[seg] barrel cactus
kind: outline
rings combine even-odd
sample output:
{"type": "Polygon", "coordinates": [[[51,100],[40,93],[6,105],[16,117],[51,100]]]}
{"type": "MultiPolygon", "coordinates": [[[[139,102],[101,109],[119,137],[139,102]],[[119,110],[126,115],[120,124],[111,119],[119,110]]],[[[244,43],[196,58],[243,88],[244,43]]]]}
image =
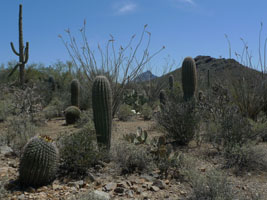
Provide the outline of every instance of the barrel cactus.
{"type": "Polygon", "coordinates": [[[79,107],[79,100],[80,86],[79,81],[77,79],[73,79],[71,83],[71,105],[74,106],[79,107]]]}
{"type": "Polygon", "coordinates": [[[79,108],[75,106],[69,106],[64,112],[67,125],[68,124],[75,124],[73,123],[77,122],[78,119],[80,119],[81,112],[79,108]]]}
{"type": "Polygon", "coordinates": [[[197,85],[197,76],[196,65],[194,59],[190,57],[186,57],[183,62],[182,67],[182,85],[184,96],[184,100],[186,101],[194,97],[196,91],[197,85]]]}
{"type": "Polygon", "coordinates": [[[111,135],[112,119],[112,94],[110,84],[108,80],[105,76],[97,76],[94,80],[92,88],[92,104],[94,121],[97,138],[98,145],[107,149],[108,151],[110,148],[111,135]]]}
{"type": "Polygon", "coordinates": [[[35,136],[29,140],[27,144],[24,146],[22,156],[20,160],[19,171],[19,182],[24,186],[29,186],[36,187],[46,185],[50,183],[54,180],[58,167],[59,157],[59,153],[57,148],[52,142],[50,138],[46,136],[35,136]]]}

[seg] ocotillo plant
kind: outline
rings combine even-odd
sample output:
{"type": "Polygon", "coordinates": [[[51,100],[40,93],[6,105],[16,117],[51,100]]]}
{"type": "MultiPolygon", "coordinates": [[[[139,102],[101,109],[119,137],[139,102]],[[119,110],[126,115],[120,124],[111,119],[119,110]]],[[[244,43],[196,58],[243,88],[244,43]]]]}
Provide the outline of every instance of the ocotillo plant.
{"type": "Polygon", "coordinates": [[[186,57],[183,62],[182,67],[182,85],[184,96],[184,100],[186,101],[194,97],[196,91],[197,85],[197,76],[196,65],[194,59],[190,57],[186,57]]]}
{"type": "Polygon", "coordinates": [[[173,88],[174,79],[173,75],[170,75],[169,78],[169,89],[172,90],[173,88]]]}
{"type": "Polygon", "coordinates": [[[107,149],[108,151],[110,148],[111,135],[112,121],[112,94],[110,84],[108,80],[105,76],[97,76],[94,80],[92,88],[92,103],[94,122],[97,138],[97,140],[99,147],[103,147],[107,149]]]}
{"type": "Polygon", "coordinates": [[[72,106],[80,107],[79,106],[79,100],[80,86],[79,81],[77,79],[73,79],[71,83],[71,102],[72,106]]]}
{"type": "Polygon", "coordinates": [[[19,56],[19,61],[15,67],[13,69],[9,75],[10,77],[19,66],[20,68],[20,82],[21,86],[23,86],[25,81],[25,65],[28,61],[29,55],[29,42],[26,42],[26,46],[24,49],[23,41],[23,37],[22,20],[22,6],[20,3],[19,12],[19,53],[16,51],[12,42],[10,43],[11,45],[11,47],[15,55],[19,56]]]}

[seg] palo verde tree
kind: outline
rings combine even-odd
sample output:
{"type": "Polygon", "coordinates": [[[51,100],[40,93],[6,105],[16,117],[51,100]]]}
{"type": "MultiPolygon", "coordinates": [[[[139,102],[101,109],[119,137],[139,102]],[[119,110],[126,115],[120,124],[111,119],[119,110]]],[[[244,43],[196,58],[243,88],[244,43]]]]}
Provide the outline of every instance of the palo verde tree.
{"type": "Polygon", "coordinates": [[[113,36],[108,41],[104,49],[98,44],[98,51],[94,51],[90,46],[87,38],[85,28],[86,23],[84,20],[84,26],[80,30],[82,38],[82,46],[80,47],[77,43],[75,37],[71,34],[70,30],[66,30],[69,40],[69,41],[64,40],[60,34],[59,36],[63,42],[68,52],[72,59],[74,64],[78,69],[81,68],[85,73],[88,80],[89,84],[92,84],[95,77],[101,75],[106,76],[110,83],[112,92],[112,116],[114,116],[118,109],[121,103],[121,100],[127,84],[130,82],[134,81],[136,77],[142,73],[144,68],[149,61],[158,53],[166,47],[163,47],[159,50],[153,54],[150,54],[148,50],[149,49],[151,32],[150,34],[147,30],[147,25],[145,25],[140,38],[136,45],[132,45],[135,35],[132,36],[129,42],[125,47],[121,46],[116,50],[115,40],[113,36]],[[144,39],[146,33],[148,37],[146,44],[144,44],[144,39]],[[100,54],[96,56],[96,52],[100,54]]]}
{"type": "Polygon", "coordinates": [[[15,55],[19,56],[19,61],[15,66],[8,76],[10,77],[15,71],[19,66],[20,68],[20,83],[23,88],[25,81],[25,65],[28,61],[29,55],[29,42],[26,42],[26,46],[24,49],[23,41],[23,37],[22,20],[22,6],[20,3],[19,10],[19,52],[16,51],[12,42],[10,43],[11,45],[12,51],[13,51],[15,55]]]}

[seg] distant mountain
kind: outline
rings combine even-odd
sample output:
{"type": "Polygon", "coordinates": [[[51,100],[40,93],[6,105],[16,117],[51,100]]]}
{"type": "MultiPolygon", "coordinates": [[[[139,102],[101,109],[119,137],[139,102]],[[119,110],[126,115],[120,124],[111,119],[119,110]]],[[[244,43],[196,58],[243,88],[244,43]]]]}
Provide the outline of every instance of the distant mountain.
{"type": "Polygon", "coordinates": [[[158,76],[153,75],[151,71],[149,71],[149,70],[141,74],[135,78],[134,82],[142,82],[152,80],[159,77],[156,77],[158,76]]]}

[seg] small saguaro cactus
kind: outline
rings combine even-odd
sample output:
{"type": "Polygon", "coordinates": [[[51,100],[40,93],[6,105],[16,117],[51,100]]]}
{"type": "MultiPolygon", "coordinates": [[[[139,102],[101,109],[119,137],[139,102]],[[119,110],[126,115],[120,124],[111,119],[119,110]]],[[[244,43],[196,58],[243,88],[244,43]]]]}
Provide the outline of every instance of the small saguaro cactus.
{"type": "Polygon", "coordinates": [[[55,80],[53,76],[49,76],[48,81],[50,87],[52,91],[55,91],[56,87],[55,80]]]}
{"type": "Polygon", "coordinates": [[[8,76],[11,76],[15,71],[19,66],[20,68],[20,82],[21,86],[24,86],[25,80],[25,65],[28,61],[29,55],[29,42],[26,42],[26,46],[24,49],[23,41],[23,37],[22,20],[22,6],[20,3],[19,10],[19,52],[16,51],[12,42],[10,43],[11,45],[12,51],[13,51],[15,55],[19,56],[19,61],[13,69],[8,76]]]}
{"type": "Polygon", "coordinates": [[[166,98],[165,91],[163,90],[161,90],[159,95],[160,103],[161,105],[165,105],[166,103],[166,98]]]}
{"type": "Polygon", "coordinates": [[[77,79],[73,79],[71,83],[71,105],[74,106],[79,107],[79,100],[80,86],[79,81],[77,79]]]}
{"type": "Polygon", "coordinates": [[[67,125],[76,123],[80,118],[81,112],[79,108],[75,106],[69,106],[69,108],[68,106],[64,112],[65,117],[66,121],[66,123],[67,125]]]}
{"type": "Polygon", "coordinates": [[[42,186],[48,184],[54,180],[58,167],[59,157],[59,153],[57,148],[49,137],[45,136],[35,136],[29,140],[27,144],[24,146],[22,156],[20,160],[19,171],[19,181],[21,185],[26,186],[31,186],[35,187],[42,186]]]}
{"type": "Polygon", "coordinates": [[[108,151],[110,148],[111,139],[112,117],[112,93],[109,81],[108,80],[105,76],[98,76],[94,79],[92,89],[92,103],[94,122],[97,138],[98,145],[107,149],[108,151]]]}
{"type": "Polygon", "coordinates": [[[169,78],[169,89],[172,90],[173,89],[174,79],[173,75],[170,75],[169,78]]]}
{"type": "Polygon", "coordinates": [[[184,95],[184,99],[185,101],[189,100],[194,97],[196,91],[197,85],[197,76],[196,65],[194,59],[190,57],[186,57],[183,62],[182,67],[182,86],[184,95]]]}

